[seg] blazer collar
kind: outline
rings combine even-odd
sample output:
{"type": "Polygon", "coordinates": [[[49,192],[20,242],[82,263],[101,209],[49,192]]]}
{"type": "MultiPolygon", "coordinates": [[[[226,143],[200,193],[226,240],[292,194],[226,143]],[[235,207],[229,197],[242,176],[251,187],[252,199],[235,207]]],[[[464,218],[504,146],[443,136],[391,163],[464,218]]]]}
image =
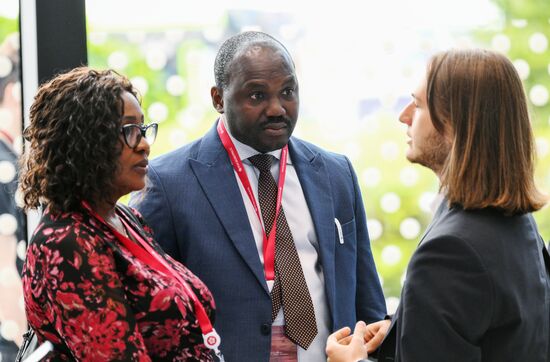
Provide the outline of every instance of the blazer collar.
{"type": "Polygon", "coordinates": [[[433,227],[434,227],[445,212],[449,210],[448,203],[448,199],[445,197],[443,197],[438,206],[430,223],[426,229],[420,240],[418,244],[418,246],[420,246],[433,227]]]}

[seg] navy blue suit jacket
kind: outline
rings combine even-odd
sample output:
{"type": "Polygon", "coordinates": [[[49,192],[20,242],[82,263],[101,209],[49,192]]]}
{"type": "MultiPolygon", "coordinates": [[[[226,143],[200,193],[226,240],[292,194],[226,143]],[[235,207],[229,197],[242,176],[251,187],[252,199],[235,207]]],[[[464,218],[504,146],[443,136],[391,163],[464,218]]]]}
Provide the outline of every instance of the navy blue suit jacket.
{"type": "MultiPolygon", "coordinates": [[[[270,350],[271,301],[263,270],[238,184],[231,164],[214,126],[203,138],[172,152],[157,158],[150,163],[149,184],[144,195],[134,195],[131,202],[143,215],[154,231],[156,239],[168,253],[183,263],[203,281],[213,293],[217,307],[215,327],[222,337],[221,349],[228,361],[268,361],[270,350]]],[[[324,151],[313,145],[292,137],[289,143],[289,153],[298,176],[312,217],[320,248],[319,252],[323,270],[327,300],[333,329],[352,325],[358,320],[370,322],[383,318],[385,314],[385,303],[371,252],[363,204],[356,176],[347,158],[324,151]],[[339,244],[334,218],[341,222],[345,243],[339,244]]]]}

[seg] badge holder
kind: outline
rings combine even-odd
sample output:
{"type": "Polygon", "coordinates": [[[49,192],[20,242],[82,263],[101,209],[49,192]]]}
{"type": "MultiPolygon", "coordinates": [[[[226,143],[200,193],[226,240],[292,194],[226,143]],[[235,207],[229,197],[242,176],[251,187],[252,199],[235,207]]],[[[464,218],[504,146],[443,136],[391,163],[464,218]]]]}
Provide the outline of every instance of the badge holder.
{"type": "Polygon", "coordinates": [[[223,355],[219,349],[220,344],[221,340],[219,334],[214,330],[216,329],[212,329],[212,331],[206,334],[203,334],[203,339],[205,346],[213,351],[218,358],[220,362],[225,362],[223,355]]]}

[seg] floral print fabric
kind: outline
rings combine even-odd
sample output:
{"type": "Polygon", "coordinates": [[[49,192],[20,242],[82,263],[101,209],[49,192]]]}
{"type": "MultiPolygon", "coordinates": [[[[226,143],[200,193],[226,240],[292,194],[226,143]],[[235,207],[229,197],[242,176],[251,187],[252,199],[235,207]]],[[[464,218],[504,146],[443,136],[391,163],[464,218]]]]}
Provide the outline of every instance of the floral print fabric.
{"type": "MultiPolygon", "coordinates": [[[[48,340],[54,344],[55,351],[47,356],[49,361],[212,361],[212,354],[203,344],[201,331],[195,315],[192,301],[177,282],[161,273],[135,257],[118,240],[108,227],[86,212],[54,215],[46,211],[31,240],[23,273],[23,281],[26,311],[30,325],[36,332],[40,342],[48,340]],[[186,312],[184,316],[174,302],[176,298],[182,301],[186,312]]],[[[211,294],[204,284],[186,268],[162,251],[152,238],[150,228],[138,225],[119,209],[117,213],[164,257],[175,270],[180,272],[205,308],[213,324],[214,302],[211,294]]],[[[141,221],[141,216],[132,209],[136,217],[141,221]]]]}

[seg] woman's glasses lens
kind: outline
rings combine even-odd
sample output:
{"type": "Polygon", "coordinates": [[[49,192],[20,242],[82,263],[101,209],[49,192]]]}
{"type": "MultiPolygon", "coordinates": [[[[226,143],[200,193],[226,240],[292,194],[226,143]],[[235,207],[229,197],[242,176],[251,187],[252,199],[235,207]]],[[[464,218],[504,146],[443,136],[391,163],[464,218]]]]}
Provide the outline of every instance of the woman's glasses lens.
{"type": "Polygon", "coordinates": [[[128,125],[123,127],[123,129],[125,140],[127,144],[130,148],[135,148],[138,144],[140,140],[141,136],[141,131],[137,125],[128,125]]]}
{"type": "Polygon", "coordinates": [[[158,127],[157,123],[153,123],[146,126],[144,126],[133,124],[129,124],[122,127],[122,132],[126,143],[128,147],[133,148],[137,147],[142,137],[145,137],[149,145],[153,144],[156,138],[158,127]]]}
{"type": "Polygon", "coordinates": [[[156,123],[151,123],[153,124],[148,125],[145,131],[145,137],[150,146],[151,145],[155,142],[157,134],[158,126],[156,123]]]}

